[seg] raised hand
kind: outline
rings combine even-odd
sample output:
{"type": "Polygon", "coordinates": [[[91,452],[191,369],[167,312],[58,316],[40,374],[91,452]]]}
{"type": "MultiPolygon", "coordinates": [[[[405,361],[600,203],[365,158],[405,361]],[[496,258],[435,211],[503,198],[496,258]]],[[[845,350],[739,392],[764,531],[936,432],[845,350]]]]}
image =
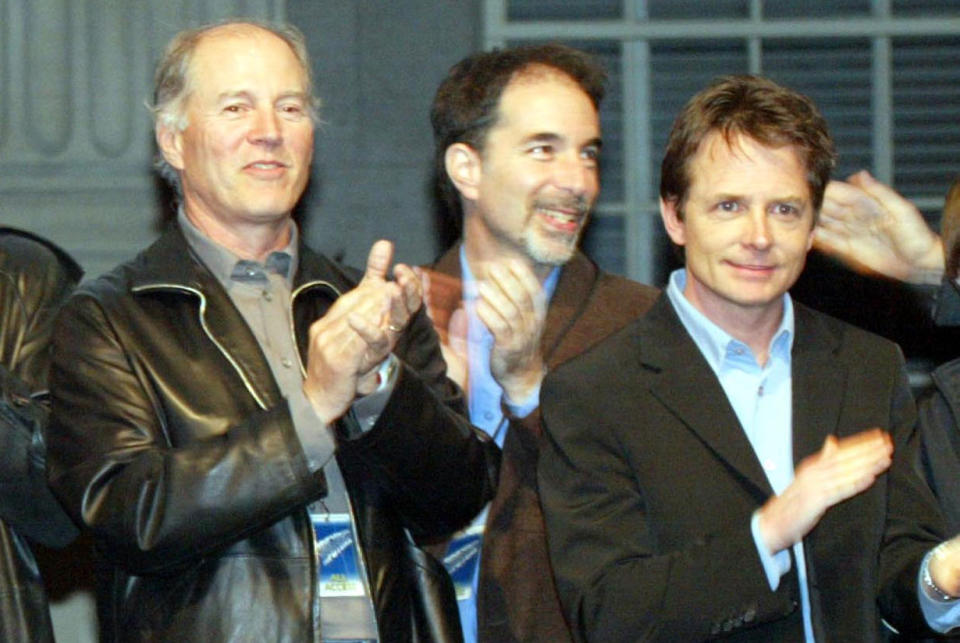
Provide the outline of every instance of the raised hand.
{"type": "Polygon", "coordinates": [[[938,283],[944,271],[944,258],[942,240],[928,226],[917,208],[909,201],[865,171],[853,175],[846,181],[831,181],[826,188],[819,222],[815,232],[815,244],[819,249],[840,259],[855,269],[914,283],[938,283]]]}
{"type": "Polygon", "coordinates": [[[520,405],[537,391],[543,378],[545,370],[540,344],[545,322],[547,307],[546,295],[537,277],[528,265],[518,259],[487,263],[484,280],[478,286],[477,315],[495,337],[491,357],[491,373],[503,389],[507,400],[520,405]]]}
{"type": "Polygon", "coordinates": [[[328,424],[340,417],[349,407],[355,397],[371,392],[377,385],[376,370],[393,349],[398,337],[420,305],[422,299],[419,279],[409,267],[398,263],[395,269],[397,281],[388,281],[387,277],[393,257],[393,244],[380,239],[371,248],[364,277],[355,288],[339,297],[327,313],[310,326],[306,379],[303,386],[304,391],[320,418],[328,424]]]}
{"type": "Polygon", "coordinates": [[[889,434],[879,429],[873,429],[839,439],[832,435],[827,437],[821,450],[805,459],[797,466],[793,482],[779,495],[768,500],[760,510],[760,531],[771,554],[789,547],[803,538],[819,521],[827,509],[856,495],[870,487],[878,476],[892,464],[893,444],[889,434]]]}

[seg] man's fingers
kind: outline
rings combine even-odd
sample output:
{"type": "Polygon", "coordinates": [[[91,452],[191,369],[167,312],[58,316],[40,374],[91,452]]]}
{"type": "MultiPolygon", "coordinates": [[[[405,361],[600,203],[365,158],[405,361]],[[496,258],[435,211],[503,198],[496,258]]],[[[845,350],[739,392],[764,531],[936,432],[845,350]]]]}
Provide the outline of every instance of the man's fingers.
{"type": "Polygon", "coordinates": [[[798,478],[803,477],[806,485],[813,489],[819,489],[822,494],[824,508],[845,500],[863,491],[872,485],[877,476],[884,472],[892,464],[893,445],[888,433],[875,429],[839,439],[831,435],[826,438],[822,449],[798,470],[798,478]]]}
{"type": "Polygon", "coordinates": [[[537,319],[543,319],[546,314],[547,302],[544,290],[539,280],[531,268],[525,263],[518,260],[512,260],[507,263],[507,267],[518,283],[523,290],[523,295],[526,300],[530,302],[533,312],[537,319]]]}
{"type": "Polygon", "coordinates": [[[879,447],[888,448],[892,451],[893,442],[888,432],[878,428],[861,431],[851,435],[838,438],[832,435],[828,436],[827,440],[834,440],[839,450],[856,449],[870,449],[879,447]]]}
{"type": "Polygon", "coordinates": [[[869,468],[878,462],[889,462],[893,453],[893,445],[889,434],[879,429],[875,429],[837,439],[833,434],[827,437],[821,450],[816,457],[821,466],[839,470],[848,469],[869,468]]]}
{"type": "MultiPolygon", "coordinates": [[[[518,318],[519,312],[516,305],[495,282],[485,281],[478,284],[477,312],[479,317],[481,308],[487,308],[486,315],[498,330],[503,326],[509,326],[509,320],[518,318]],[[500,319],[496,321],[495,317],[500,319]]],[[[494,328],[489,325],[491,332],[495,332],[494,328]]],[[[488,319],[484,319],[485,324],[488,319]]]]}
{"type": "Polygon", "coordinates": [[[829,456],[837,450],[837,439],[834,435],[830,434],[825,438],[821,453],[824,456],[829,456]]]}
{"type": "Polygon", "coordinates": [[[868,172],[864,170],[851,177],[853,183],[876,201],[887,206],[888,208],[892,206],[898,210],[911,213],[917,210],[911,202],[905,199],[897,192],[882,182],[877,180],[868,172]]]}
{"type": "Polygon", "coordinates": [[[510,333],[510,324],[497,307],[493,305],[482,295],[482,283],[480,287],[481,295],[477,299],[477,316],[493,337],[494,341],[505,341],[508,337],[507,333],[510,333]]]}
{"type": "Polygon", "coordinates": [[[394,248],[393,243],[387,240],[377,240],[371,247],[368,257],[364,279],[376,279],[385,280],[389,272],[393,259],[394,248]]]}
{"type": "Polygon", "coordinates": [[[387,357],[391,349],[390,341],[386,332],[377,325],[360,315],[351,313],[347,317],[347,323],[366,344],[359,362],[358,374],[363,374],[387,357]]]}
{"type": "Polygon", "coordinates": [[[488,283],[494,285],[514,306],[520,313],[538,313],[536,300],[538,295],[542,292],[542,288],[533,271],[527,266],[518,260],[511,260],[501,263],[495,263],[489,264],[486,275],[488,283]]]}
{"type": "Polygon", "coordinates": [[[405,264],[397,264],[394,268],[394,273],[396,281],[400,288],[402,296],[402,303],[405,309],[406,315],[405,319],[412,315],[421,307],[423,300],[423,293],[422,282],[415,269],[410,267],[405,264]]]}
{"type": "Polygon", "coordinates": [[[825,216],[828,218],[846,218],[853,213],[848,209],[864,196],[862,191],[853,185],[840,181],[833,180],[829,182],[825,191],[821,211],[821,217],[825,216]]]}

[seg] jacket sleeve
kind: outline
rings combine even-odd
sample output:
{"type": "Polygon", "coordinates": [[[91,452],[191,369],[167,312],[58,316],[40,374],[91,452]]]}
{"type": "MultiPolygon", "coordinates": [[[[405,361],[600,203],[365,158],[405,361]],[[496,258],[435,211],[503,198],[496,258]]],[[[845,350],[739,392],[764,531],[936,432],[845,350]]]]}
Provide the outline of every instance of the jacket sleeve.
{"type": "MultiPolygon", "coordinates": [[[[135,349],[125,346],[133,329],[121,333],[112,322],[133,324],[117,304],[107,316],[100,298],[79,292],[64,307],[54,334],[54,359],[51,373],[52,417],[48,438],[48,479],[52,488],[76,520],[91,530],[100,549],[109,552],[112,560],[135,574],[162,571],[205,557],[249,535],[275,526],[279,519],[323,494],[322,477],[311,473],[295,435],[287,404],[246,413],[238,424],[227,427],[218,410],[178,409],[180,420],[172,419],[178,384],[151,377],[135,349]],[[170,437],[183,428],[170,425],[178,420],[207,428],[207,434],[177,442],[170,437]]],[[[197,357],[185,346],[176,366],[187,387],[211,385],[214,406],[223,395],[209,364],[190,362],[197,357]]]]}
{"type": "Polygon", "coordinates": [[[960,533],[960,504],[956,501],[960,496],[960,401],[960,360],[954,360],[937,368],[933,373],[934,387],[918,403],[922,471],[936,498],[945,518],[948,534],[960,533]]]}
{"type": "Polygon", "coordinates": [[[446,377],[446,371],[436,334],[425,312],[421,309],[394,350],[401,360],[401,370],[392,394],[373,428],[356,439],[339,441],[338,456],[342,462],[361,466],[370,473],[406,527],[416,539],[429,538],[450,533],[466,525],[492,497],[499,472],[500,453],[495,443],[467,421],[462,391],[446,377]]]}
{"type": "Polygon", "coordinates": [[[920,608],[918,598],[918,580],[922,557],[947,536],[943,518],[931,489],[920,473],[922,469],[920,452],[921,438],[916,410],[905,372],[901,371],[902,376],[891,399],[890,431],[894,440],[895,456],[889,472],[886,523],[879,558],[879,592],[878,601],[884,618],[902,633],[917,636],[927,636],[931,634],[920,608]]]}

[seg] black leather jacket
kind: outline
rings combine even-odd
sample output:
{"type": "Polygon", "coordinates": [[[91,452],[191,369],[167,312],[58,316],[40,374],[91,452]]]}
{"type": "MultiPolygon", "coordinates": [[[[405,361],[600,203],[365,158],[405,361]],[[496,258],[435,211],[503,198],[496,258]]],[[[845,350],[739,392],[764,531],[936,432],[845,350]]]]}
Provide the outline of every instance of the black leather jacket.
{"type": "MultiPolygon", "coordinates": [[[[137,258],[78,290],[65,307],[55,333],[55,357],[52,371],[53,417],[49,434],[48,470],[51,486],[71,512],[92,531],[98,549],[98,609],[103,640],[200,641],[308,641],[320,639],[314,539],[305,506],[327,493],[324,477],[309,470],[286,405],[257,342],[219,283],[191,254],[179,228],[174,226],[137,258]]],[[[445,640],[458,630],[456,608],[449,579],[409,543],[465,525],[491,497],[500,453],[452,409],[462,410],[462,396],[448,380],[433,328],[421,310],[394,350],[403,363],[395,389],[373,429],[355,439],[338,438],[337,458],[347,486],[382,641],[445,640]]],[[[308,325],[326,311],[337,294],[352,287],[354,278],[330,261],[302,246],[293,295],[293,324],[301,355],[305,357],[308,325]]]]}
{"type": "MultiPolygon", "coordinates": [[[[76,536],[77,530],[45,485],[43,468],[38,461],[12,462],[6,460],[15,453],[22,455],[23,449],[0,449],[0,503],[3,515],[16,517],[0,522],[0,641],[53,641],[53,635],[46,596],[37,564],[26,538],[50,546],[65,546],[76,536]],[[16,476],[6,476],[11,471],[21,472],[16,476]]],[[[79,266],[61,250],[47,241],[22,231],[0,227],[0,364],[24,381],[30,391],[45,391],[50,360],[49,341],[56,311],[82,275],[79,266]]],[[[4,436],[3,444],[14,437],[4,436]]]]}

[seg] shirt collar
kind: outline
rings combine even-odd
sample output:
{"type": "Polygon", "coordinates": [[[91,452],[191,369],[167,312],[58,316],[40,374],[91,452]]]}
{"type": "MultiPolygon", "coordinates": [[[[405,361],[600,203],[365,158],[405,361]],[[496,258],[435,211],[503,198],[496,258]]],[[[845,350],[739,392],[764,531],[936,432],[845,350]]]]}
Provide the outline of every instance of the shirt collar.
{"type": "MultiPolygon", "coordinates": [[[[696,344],[715,373],[720,371],[732,347],[751,349],[742,342],[734,338],[714,323],[690,303],[683,293],[687,277],[685,269],[679,269],[671,273],[667,289],[667,294],[681,322],[696,344]]],[[[783,317],[771,340],[769,351],[770,358],[782,360],[789,366],[794,332],[794,312],[790,295],[784,292],[783,299],[783,317]]]]}
{"type": "Polygon", "coordinates": [[[242,259],[230,250],[212,240],[190,221],[181,206],[176,219],[190,247],[220,282],[227,286],[233,281],[253,282],[261,279],[266,280],[266,272],[275,272],[285,277],[287,287],[292,288],[293,276],[296,272],[298,261],[298,230],[293,221],[289,221],[290,237],[287,247],[269,254],[265,263],[242,259]]]}

